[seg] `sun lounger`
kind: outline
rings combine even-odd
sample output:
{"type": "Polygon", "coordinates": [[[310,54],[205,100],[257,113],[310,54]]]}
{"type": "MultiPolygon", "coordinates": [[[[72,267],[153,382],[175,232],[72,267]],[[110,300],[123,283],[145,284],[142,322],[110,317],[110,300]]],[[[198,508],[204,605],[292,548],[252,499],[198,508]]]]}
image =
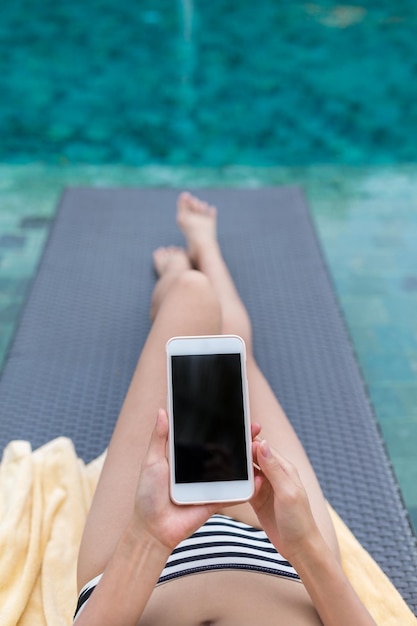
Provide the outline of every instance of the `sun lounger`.
{"type": "MultiPolygon", "coordinates": [[[[219,207],[219,237],[227,262],[251,316],[254,329],[254,348],[259,362],[301,438],[314,465],[328,500],[395,584],[413,611],[417,613],[417,546],[366,391],[302,193],[298,188],[266,188],[257,190],[215,189],[197,190],[201,196],[219,207]]],[[[155,277],[151,262],[151,251],[159,245],[184,244],[176,227],[174,207],[178,191],[171,189],[76,189],[64,192],[53,228],[25,307],[0,382],[0,450],[12,439],[28,439],[35,448],[60,435],[73,439],[78,455],[88,462],[100,454],[108,444],[117,415],[150,324],[148,306],[155,277]]]]}

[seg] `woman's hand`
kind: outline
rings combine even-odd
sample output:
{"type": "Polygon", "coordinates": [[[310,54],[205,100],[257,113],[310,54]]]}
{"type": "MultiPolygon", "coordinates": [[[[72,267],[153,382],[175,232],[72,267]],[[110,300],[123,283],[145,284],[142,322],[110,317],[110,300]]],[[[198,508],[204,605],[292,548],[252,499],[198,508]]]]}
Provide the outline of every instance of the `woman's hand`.
{"type": "Polygon", "coordinates": [[[359,599],[343,571],[338,560],[323,538],[312,514],[307,494],[295,467],[269,446],[266,441],[257,439],[253,444],[253,459],[260,469],[256,471],[256,488],[251,503],[263,528],[276,548],[297,570],[305,587],[311,598],[324,626],[376,626],[375,622],[359,599]]]}
{"type": "Polygon", "coordinates": [[[165,410],[159,409],[156,424],[152,434],[147,454],[143,461],[136,495],[135,508],[135,519],[140,528],[172,551],[179,543],[198,529],[219,508],[219,504],[193,505],[177,505],[170,500],[169,489],[169,467],[166,452],[168,433],[168,418],[165,410]]]}
{"type": "Polygon", "coordinates": [[[271,541],[282,555],[291,562],[296,555],[306,547],[307,543],[321,536],[312,514],[307,494],[295,467],[270,447],[265,440],[255,440],[253,444],[253,456],[254,462],[261,470],[255,470],[255,494],[251,502],[261,524],[271,541]]]}

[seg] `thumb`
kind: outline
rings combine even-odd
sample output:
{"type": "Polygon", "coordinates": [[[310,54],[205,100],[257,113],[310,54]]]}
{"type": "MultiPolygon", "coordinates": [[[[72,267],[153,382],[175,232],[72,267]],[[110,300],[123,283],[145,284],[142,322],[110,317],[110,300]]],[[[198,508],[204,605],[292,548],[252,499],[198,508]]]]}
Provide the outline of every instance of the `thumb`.
{"type": "Polygon", "coordinates": [[[288,488],[290,485],[294,486],[298,489],[303,487],[297,468],[288,460],[279,454],[276,450],[271,448],[265,439],[258,443],[257,454],[257,460],[260,468],[269,481],[274,486],[274,490],[280,486],[288,488]]]}
{"type": "Polygon", "coordinates": [[[277,477],[277,472],[283,469],[282,466],[281,460],[276,452],[271,448],[266,440],[259,441],[257,448],[257,461],[263,473],[268,479],[273,484],[277,477]]]}
{"type": "Polygon", "coordinates": [[[166,448],[168,436],[168,417],[166,411],[159,408],[156,421],[151,437],[148,450],[147,459],[150,464],[166,457],[166,448]]]}

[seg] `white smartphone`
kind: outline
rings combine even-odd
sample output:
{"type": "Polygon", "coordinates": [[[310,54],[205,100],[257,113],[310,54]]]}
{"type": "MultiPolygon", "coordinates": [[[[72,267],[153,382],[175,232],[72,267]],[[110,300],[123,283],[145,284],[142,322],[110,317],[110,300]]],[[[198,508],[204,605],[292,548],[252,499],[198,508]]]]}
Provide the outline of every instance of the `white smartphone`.
{"type": "Polygon", "coordinates": [[[254,493],[254,477],[251,450],[251,436],[246,371],[245,343],[239,336],[223,336],[173,337],[167,344],[168,394],[170,477],[171,499],[178,504],[195,504],[213,502],[234,502],[248,500],[254,493]]]}

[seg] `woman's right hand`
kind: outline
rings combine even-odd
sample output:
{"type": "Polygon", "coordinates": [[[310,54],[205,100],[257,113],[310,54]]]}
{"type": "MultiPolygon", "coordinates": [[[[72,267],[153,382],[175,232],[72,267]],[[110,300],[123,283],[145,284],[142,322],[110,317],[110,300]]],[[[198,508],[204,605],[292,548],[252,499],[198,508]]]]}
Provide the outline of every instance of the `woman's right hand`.
{"type": "Polygon", "coordinates": [[[284,458],[265,441],[255,440],[253,444],[253,456],[254,462],[261,470],[256,470],[255,481],[255,494],[251,501],[252,505],[260,523],[271,541],[279,552],[292,563],[295,557],[306,548],[311,541],[317,539],[321,540],[321,535],[313,517],[306,491],[302,483],[297,470],[294,465],[284,458]]]}
{"type": "Polygon", "coordinates": [[[168,418],[165,410],[159,409],[157,420],[151,438],[148,450],[142,464],[136,495],[134,519],[139,528],[155,539],[171,551],[183,540],[189,536],[205,523],[210,516],[215,513],[219,505],[215,504],[195,505],[177,505],[170,499],[169,490],[169,467],[166,452],[168,436],[168,418]]]}

